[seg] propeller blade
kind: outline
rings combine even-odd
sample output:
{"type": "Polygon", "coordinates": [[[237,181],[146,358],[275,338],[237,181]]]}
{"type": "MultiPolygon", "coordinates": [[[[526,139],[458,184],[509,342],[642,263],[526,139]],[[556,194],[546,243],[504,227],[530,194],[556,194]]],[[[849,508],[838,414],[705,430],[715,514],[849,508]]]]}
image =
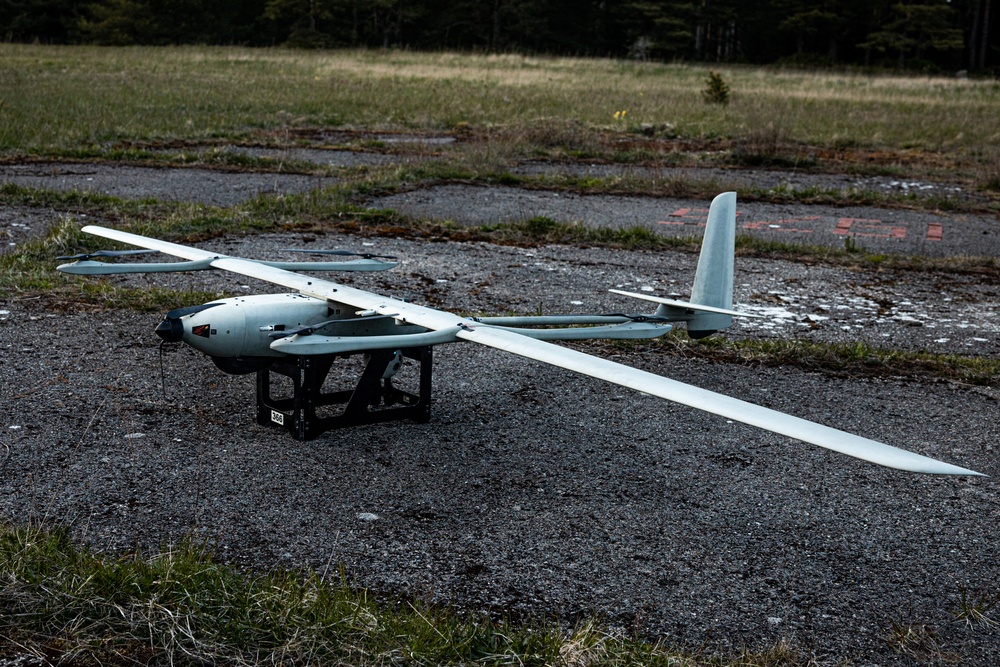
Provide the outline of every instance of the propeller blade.
{"type": "Polygon", "coordinates": [[[67,256],[58,256],[56,260],[88,260],[95,257],[117,257],[134,255],[149,254],[159,252],[155,250],[138,249],[140,250],[99,250],[89,253],[83,253],[67,256]]]}
{"type": "Polygon", "coordinates": [[[178,342],[183,339],[184,327],[180,320],[184,316],[193,314],[222,304],[217,302],[177,308],[168,312],[154,330],[154,333],[166,342],[178,342]]]}
{"type": "Polygon", "coordinates": [[[383,255],[370,253],[336,249],[329,250],[325,249],[289,249],[282,250],[289,252],[324,255],[355,256],[365,259],[381,259],[396,260],[397,256],[383,255]]]}

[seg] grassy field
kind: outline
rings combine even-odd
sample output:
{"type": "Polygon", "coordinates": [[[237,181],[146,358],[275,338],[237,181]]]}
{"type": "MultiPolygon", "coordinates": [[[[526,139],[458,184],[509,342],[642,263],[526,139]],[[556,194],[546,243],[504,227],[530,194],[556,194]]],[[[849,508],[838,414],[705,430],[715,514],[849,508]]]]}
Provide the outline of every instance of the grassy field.
{"type": "Polygon", "coordinates": [[[730,105],[705,104],[701,97],[708,69],[700,66],[591,59],[353,51],[304,51],[228,48],[117,48],[40,46],[0,44],[0,152],[40,155],[108,142],[239,139],[300,127],[363,127],[368,129],[451,130],[457,127],[543,127],[570,121],[627,134],[647,125],[690,139],[753,137],[765,130],[795,142],[819,146],[955,152],[973,158],[998,155],[1000,130],[996,122],[1000,99],[1000,81],[902,77],[729,67],[719,70],[731,90],[730,105]]]}

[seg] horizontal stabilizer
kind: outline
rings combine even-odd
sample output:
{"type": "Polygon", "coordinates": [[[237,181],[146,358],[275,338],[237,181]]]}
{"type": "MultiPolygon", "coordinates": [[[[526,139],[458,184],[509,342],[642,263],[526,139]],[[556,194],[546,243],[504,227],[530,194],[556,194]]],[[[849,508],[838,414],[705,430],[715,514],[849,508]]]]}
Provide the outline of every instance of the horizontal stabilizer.
{"type": "MultiPolygon", "coordinates": [[[[212,263],[215,258],[177,262],[149,263],[113,263],[84,260],[58,266],[57,270],[68,274],[89,275],[133,274],[152,273],[183,272],[213,269],[212,263]]],[[[363,259],[338,262],[282,262],[260,261],[258,263],[275,268],[291,271],[381,271],[394,268],[397,263],[363,259]]]]}
{"type": "Polygon", "coordinates": [[[114,258],[126,256],[132,256],[144,254],[151,254],[159,251],[146,249],[136,250],[99,250],[87,253],[82,253],[66,256],[57,256],[56,260],[89,260],[95,257],[99,257],[114,258]]]}
{"type": "MultiPolygon", "coordinates": [[[[86,226],[82,231],[91,233],[123,242],[146,246],[151,249],[142,251],[98,251],[93,253],[62,257],[59,259],[78,259],[74,262],[60,265],[56,269],[64,273],[80,275],[99,275],[186,272],[218,268],[214,263],[226,256],[128,233],[95,226],[86,226]],[[139,263],[117,263],[94,261],[90,257],[114,257],[147,252],[162,252],[187,259],[181,262],[139,263]]],[[[288,271],[339,271],[358,272],[385,271],[396,267],[399,263],[383,261],[373,257],[365,257],[361,259],[340,261],[289,262],[281,261],[246,260],[277,269],[288,271]]]]}
{"type": "Polygon", "coordinates": [[[761,315],[708,306],[684,301],[673,300],[646,294],[630,292],[611,288],[610,292],[640,299],[687,311],[693,311],[711,313],[743,317],[764,317],[761,315]]]}
{"type": "Polygon", "coordinates": [[[264,265],[290,271],[385,271],[399,266],[397,262],[387,262],[374,259],[358,259],[358,260],[323,262],[316,261],[312,262],[288,262],[255,260],[264,265]]]}

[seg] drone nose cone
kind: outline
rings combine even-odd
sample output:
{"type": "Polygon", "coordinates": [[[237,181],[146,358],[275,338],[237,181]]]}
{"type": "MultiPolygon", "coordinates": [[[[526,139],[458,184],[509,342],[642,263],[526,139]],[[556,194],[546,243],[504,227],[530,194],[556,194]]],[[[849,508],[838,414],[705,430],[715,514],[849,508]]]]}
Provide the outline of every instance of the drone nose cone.
{"type": "Polygon", "coordinates": [[[154,331],[157,336],[167,342],[180,342],[183,338],[183,325],[179,318],[172,318],[168,316],[158,324],[154,331]]]}

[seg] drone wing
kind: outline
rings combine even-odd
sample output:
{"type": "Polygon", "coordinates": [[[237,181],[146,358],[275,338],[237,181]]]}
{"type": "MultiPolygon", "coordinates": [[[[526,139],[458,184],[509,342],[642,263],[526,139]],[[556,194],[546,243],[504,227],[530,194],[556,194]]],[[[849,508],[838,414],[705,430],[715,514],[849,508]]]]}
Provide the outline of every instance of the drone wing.
{"type": "Polygon", "coordinates": [[[711,391],[523,335],[446,312],[386,297],[333,282],[299,274],[250,260],[226,256],[190,247],[100,227],[88,226],[83,231],[137,246],[156,250],[192,261],[205,261],[213,267],[297,290],[310,296],[348,305],[441,333],[441,341],[460,340],[477,343],[619,385],[751,425],[883,466],[919,473],[980,476],[980,473],[711,391]]]}
{"type": "Polygon", "coordinates": [[[574,350],[538,341],[507,331],[479,327],[458,333],[459,338],[475,342],[603,380],[754,426],[877,464],[906,471],[935,474],[982,475],[976,472],[764,407],[574,350]]]}

